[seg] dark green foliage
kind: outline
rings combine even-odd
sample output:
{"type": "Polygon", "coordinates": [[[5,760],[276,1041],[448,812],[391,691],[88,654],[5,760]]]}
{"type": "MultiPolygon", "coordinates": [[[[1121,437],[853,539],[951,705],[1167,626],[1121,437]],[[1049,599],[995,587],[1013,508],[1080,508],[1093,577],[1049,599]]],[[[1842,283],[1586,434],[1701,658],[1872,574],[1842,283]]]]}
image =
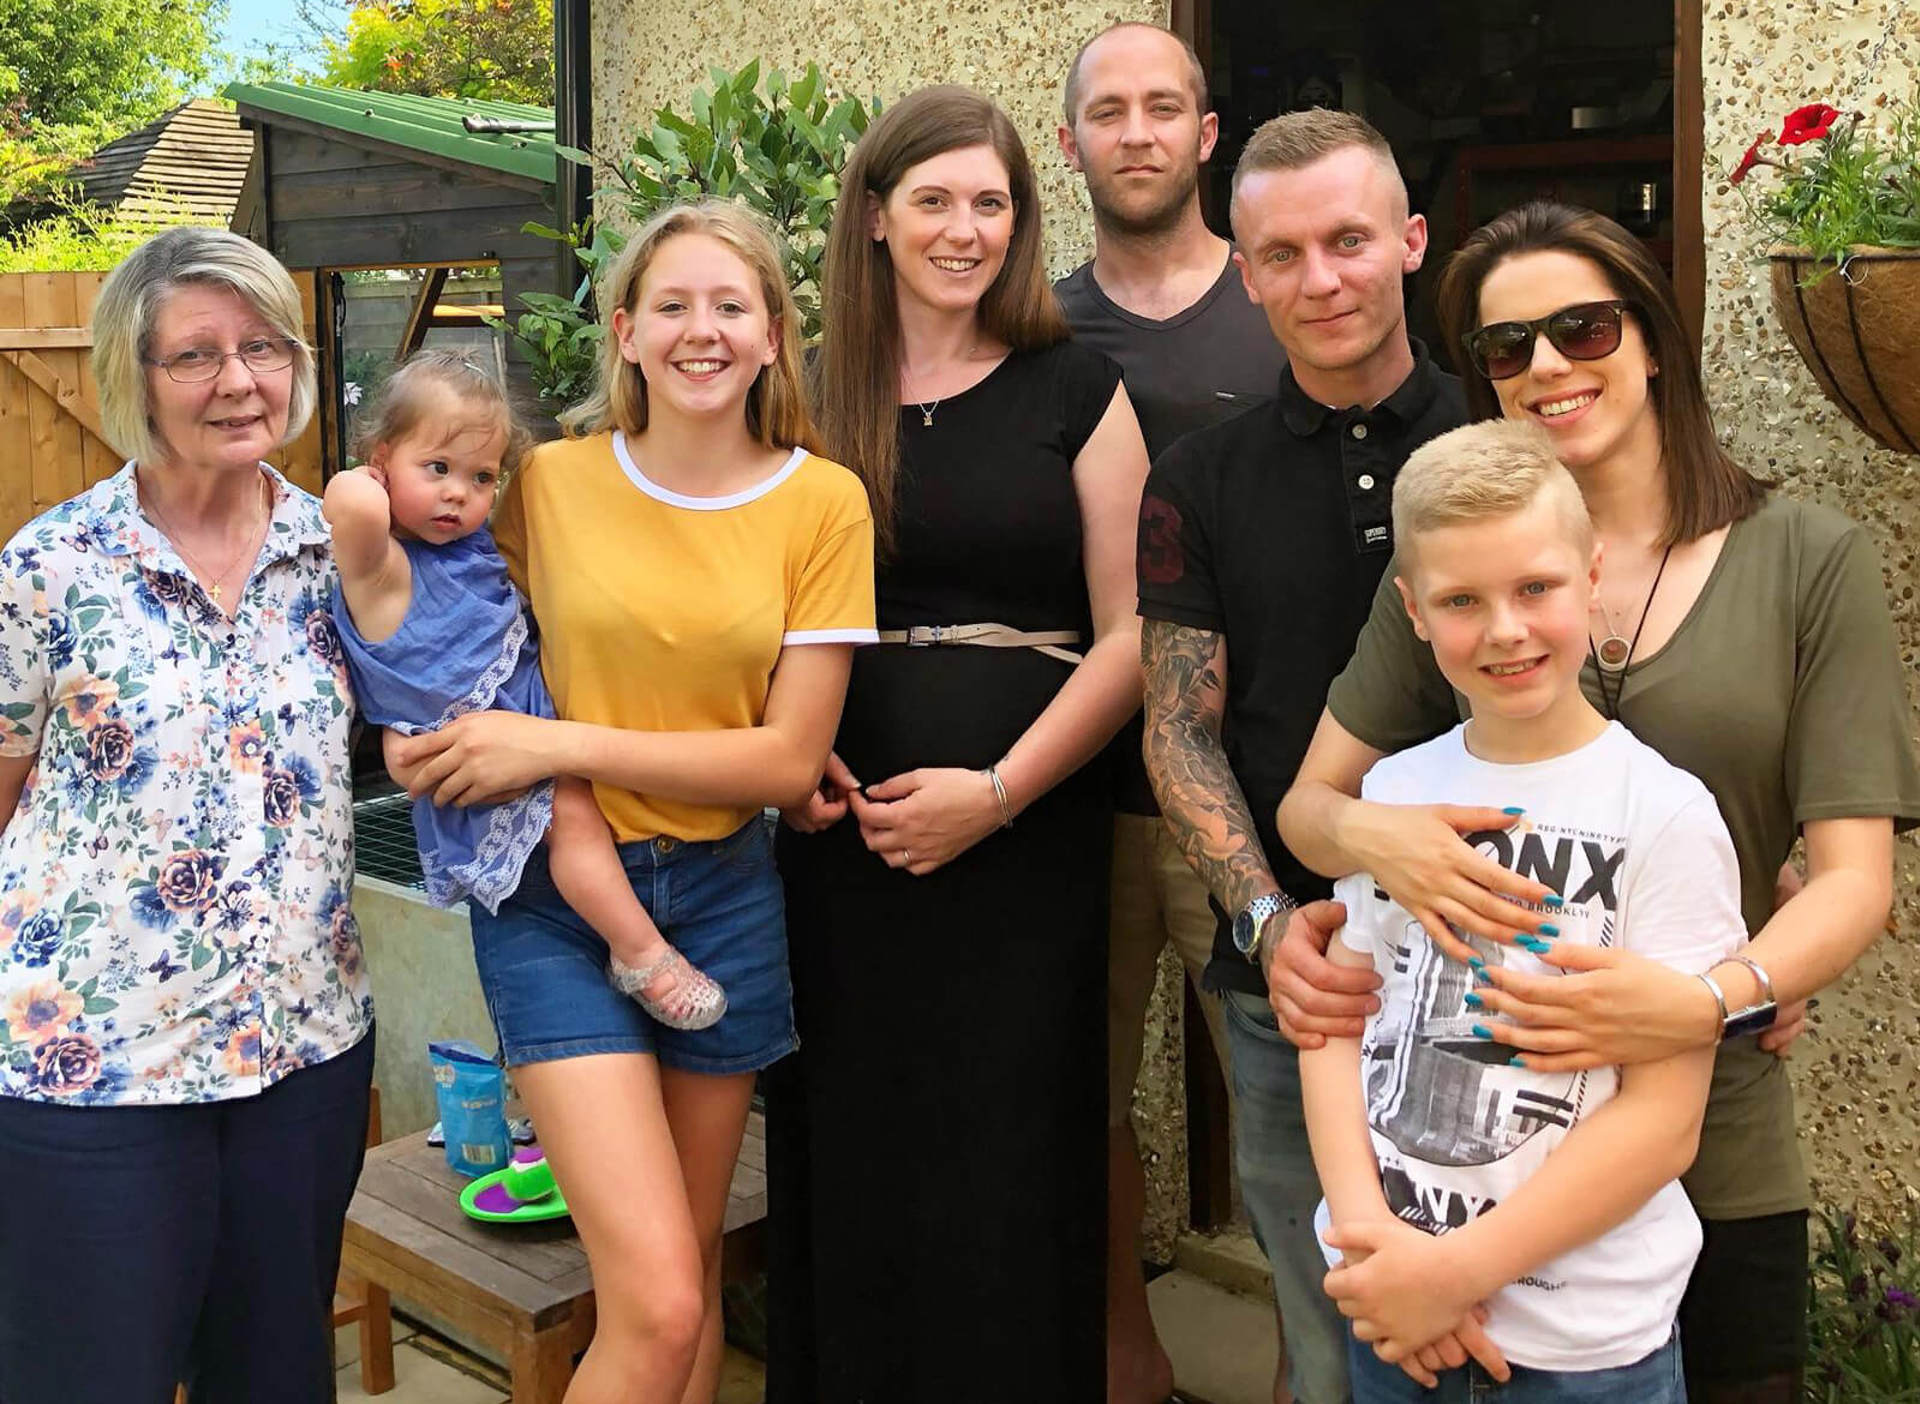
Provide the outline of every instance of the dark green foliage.
{"type": "Polygon", "coordinates": [[[1866,1241],[1854,1214],[1827,1209],[1816,1212],[1813,1223],[1815,1243],[1810,1280],[1809,1319],[1810,1350],[1806,1397],[1810,1404],[1920,1404],[1920,1261],[1914,1223],[1910,1218],[1904,1231],[1866,1241]]]}

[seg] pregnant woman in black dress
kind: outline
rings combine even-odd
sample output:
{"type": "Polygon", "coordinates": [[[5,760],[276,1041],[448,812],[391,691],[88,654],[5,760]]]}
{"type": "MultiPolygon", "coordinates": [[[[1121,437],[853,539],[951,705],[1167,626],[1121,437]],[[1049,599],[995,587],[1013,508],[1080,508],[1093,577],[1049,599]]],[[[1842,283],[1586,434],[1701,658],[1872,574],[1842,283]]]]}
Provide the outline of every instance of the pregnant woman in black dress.
{"type": "Polygon", "coordinates": [[[1146,455],[1116,364],[1073,344],[1044,277],[1037,187],[1013,126],[987,99],[948,86],[913,93],[874,122],[847,167],[824,276],[828,324],[818,371],[820,420],[831,453],[867,482],[882,543],[878,583],[881,645],[858,652],[844,718],[822,791],[782,836],[800,1051],[769,1075],[772,1279],[769,1404],[1099,1402],[1103,1390],[1105,910],[1112,802],[1092,760],[1138,703],[1140,688],[1131,549],[1146,455]]]}

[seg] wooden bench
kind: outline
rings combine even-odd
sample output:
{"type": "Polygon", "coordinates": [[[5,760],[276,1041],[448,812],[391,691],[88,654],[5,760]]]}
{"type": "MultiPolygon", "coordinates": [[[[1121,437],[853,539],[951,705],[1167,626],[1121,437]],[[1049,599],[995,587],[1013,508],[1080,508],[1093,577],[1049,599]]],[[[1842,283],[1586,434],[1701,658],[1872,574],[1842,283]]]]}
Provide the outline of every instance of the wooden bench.
{"type": "MultiPolygon", "coordinates": [[[[461,1213],[456,1196],[466,1180],[447,1166],[443,1150],[426,1145],[424,1131],[370,1151],[345,1223],[343,1266],[373,1286],[417,1305],[498,1352],[511,1369],[513,1404],[559,1404],[572,1376],[574,1358],[588,1346],[594,1330],[594,1300],[586,1257],[569,1219],[506,1225],[475,1222],[461,1213]]],[[[758,1266],[764,1254],[760,1235],[766,1204],[764,1124],[757,1111],[751,1115],[726,1214],[725,1276],[731,1281],[758,1266]]]]}

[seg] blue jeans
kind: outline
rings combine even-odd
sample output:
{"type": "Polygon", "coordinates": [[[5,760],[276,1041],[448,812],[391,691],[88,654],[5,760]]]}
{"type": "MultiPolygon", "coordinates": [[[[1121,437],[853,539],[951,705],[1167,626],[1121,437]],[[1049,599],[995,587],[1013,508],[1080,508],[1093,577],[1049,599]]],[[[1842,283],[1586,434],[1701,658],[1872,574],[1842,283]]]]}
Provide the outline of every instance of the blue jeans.
{"type": "Polygon", "coordinates": [[[1229,990],[1225,999],[1225,1023],[1236,1112],[1235,1158],[1242,1194],[1258,1240],[1270,1263],[1286,1352],[1289,1385],[1297,1404],[1347,1404],[1347,1325],[1321,1286],[1328,1269],[1314,1232],[1313,1216],[1322,1193],[1313,1162],[1304,1117],[1297,1050],[1279,1033],[1273,1013],[1263,998],[1229,990]]]}
{"type": "Polygon", "coordinates": [[[1493,1380],[1476,1362],[1440,1374],[1438,1386],[1429,1390],[1404,1373],[1399,1366],[1380,1361],[1368,1344],[1351,1339],[1349,1345],[1355,1404],[1687,1404],[1679,1339],[1675,1332],[1662,1347],[1631,1365],[1594,1371],[1562,1372],[1512,1366],[1512,1379],[1503,1385],[1493,1380]]]}

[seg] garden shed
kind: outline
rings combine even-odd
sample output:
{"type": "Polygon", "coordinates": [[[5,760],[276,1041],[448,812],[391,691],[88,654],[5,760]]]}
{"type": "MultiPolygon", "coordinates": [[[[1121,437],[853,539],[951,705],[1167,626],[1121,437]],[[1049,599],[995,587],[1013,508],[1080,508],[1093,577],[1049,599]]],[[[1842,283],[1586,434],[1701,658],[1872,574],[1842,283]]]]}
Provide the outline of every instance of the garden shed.
{"type": "Polygon", "coordinates": [[[524,365],[484,318],[517,311],[522,292],[571,293],[579,271],[567,245],[523,230],[528,222],[556,226],[554,112],[549,108],[480,100],[436,99],[277,82],[232,85],[226,90],[244,126],[256,134],[253,161],[232,227],[267,247],[290,269],[316,273],[325,471],[343,466],[350,408],[377,384],[386,366],[422,344],[457,341],[490,347],[529,406],[534,401],[524,365]]]}

